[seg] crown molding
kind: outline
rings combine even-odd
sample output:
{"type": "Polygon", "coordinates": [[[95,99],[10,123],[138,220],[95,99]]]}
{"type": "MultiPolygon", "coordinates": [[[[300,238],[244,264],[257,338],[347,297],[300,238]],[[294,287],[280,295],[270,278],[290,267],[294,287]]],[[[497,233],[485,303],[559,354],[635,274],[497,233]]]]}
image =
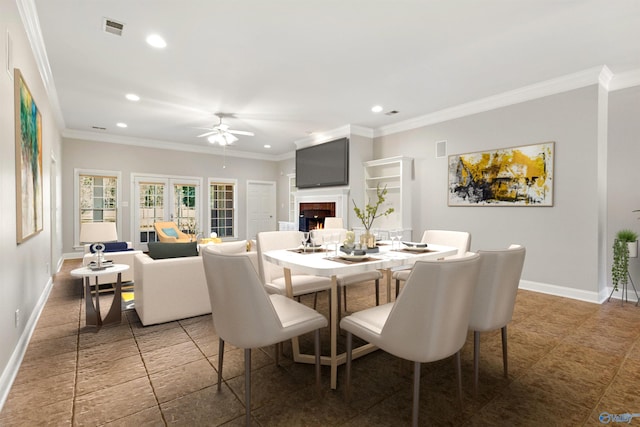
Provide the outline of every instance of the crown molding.
{"type": "Polygon", "coordinates": [[[327,131],[315,133],[308,137],[295,141],[296,148],[299,149],[333,140],[338,138],[349,137],[352,135],[362,136],[368,138],[373,139],[375,132],[373,129],[355,125],[351,125],[349,124],[327,131]]]}
{"type": "Polygon", "coordinates": [[[635,86],[640,86],[640,69],[638,69],[616,74],[615,74],[612,79],[608,88],[612,91],[623,89],[635,86]]]}
{"type": "Polygon", "coordinates": [[[33,0],[16,0],[16,4],[28,39],[31,47],[36,64],[49,99],[49,103],[54,117],[60,130],[66,127],[63,114],[60,107],[56,89],[45,46],[39,22],[36,5],[33,0]]]}
{"type": "Polygon", "coordinates": [[[588,86],[605,82],[613,75],[606,66],[599,66],[578,72],[542,82],[456,106],[394,124],[382,127],[374,131],[375,137],[383,136],[414,129],[503,107],[588,86]]]}
{"type": "Polygon", "coordinates": [[[125,137],[106,133],[102,133],[65,129],[62,133],[63,138],[96,142],[136,146],[159,149],[164,149],[178,151],[199,153],[232,157],[272,161],[278,161],[293,157],[293,153],[289,153],[282,155],[270,155],[251,152],[237,151],[230,149],[225,150],[219,146],[199,146],[158,140],[130,137],[125,137]]]}

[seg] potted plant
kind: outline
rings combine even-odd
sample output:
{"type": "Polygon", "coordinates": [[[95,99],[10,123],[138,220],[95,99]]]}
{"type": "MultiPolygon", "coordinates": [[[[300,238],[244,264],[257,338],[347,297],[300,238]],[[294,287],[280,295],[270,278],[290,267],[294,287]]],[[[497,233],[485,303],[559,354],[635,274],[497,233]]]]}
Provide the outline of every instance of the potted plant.
{"type": "Polygon", "coordinates": [[[618,232],[614,241],[613,248],[612,281],[614,291],[618,291],[618,285],[621,284],[626,285],[628,282],[629,273],[628,272],[628,263],[630,257],[637,257],[637,245],[638,233],[628,229],[623,229],[618,232]]]}
{"type": "Polygon", "coordinates": [[[354,207],[354,211],[356,215],[361,221],[365,229],[365,232],[361,238],[361,242],[369,248],[375,247],[375,238],[370,231],[371,228],[375,219],[382,216],[386,216],[394,212],[394,209],[390,207],[386,211],[379,213],[378,212],[379,207],[386,201],[385,197],[388,191],[386,187],[382,188],[378,185],[376,189],[377,201],[374,205],[367,204],[363,211],[358,207],[353,199],[352,200],[354,207]]]}

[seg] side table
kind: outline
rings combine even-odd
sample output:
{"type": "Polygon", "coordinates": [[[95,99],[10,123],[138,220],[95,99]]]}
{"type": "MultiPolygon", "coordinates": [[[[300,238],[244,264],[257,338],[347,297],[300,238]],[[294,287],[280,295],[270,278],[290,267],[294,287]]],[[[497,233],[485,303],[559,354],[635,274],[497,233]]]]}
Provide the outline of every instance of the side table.
{"type": "Polygon", "coordinates": [[[84,284],[86,311],[86,325],[99,328],[104,325],[121,322],[121,273],[131,268],[125,264],[114,264],[101,270],[94,270],[88,267],[76,268],[69,273],[74,277],[79,277],[83,279],[84,284]],[[115,288],[113,301],[109,310],[103,321],[100,312],[98,276],[116,273],[117,272],[117,279],[115,288]],[[91,284],[90,279],[95,276],[95,284],[96,288],[95,299],[95,305],[91,293],[91,284]]]}

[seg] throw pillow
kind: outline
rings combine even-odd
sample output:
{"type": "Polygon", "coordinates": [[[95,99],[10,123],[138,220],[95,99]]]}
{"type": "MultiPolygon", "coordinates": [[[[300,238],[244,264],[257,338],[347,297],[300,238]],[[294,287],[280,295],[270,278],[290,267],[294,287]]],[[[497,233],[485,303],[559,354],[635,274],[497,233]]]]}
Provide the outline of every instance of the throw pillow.
{"type": "Polygon", "coordinates": [[[149,250],[148,255],[153,259],[161,259],[183,257],[198,256],[197,242],[181,243],[151,242],[147,244],[149,250]]]}
{"type": "MultiPolygon", "coordinates": [[[[104,253],[109,252],[131,251],[134,248],[129,248],[127,242],[105,242],[104,245],[105,246],[104,253]]],[[[95,245],[91,245],[90,247],[90,251],[91,253],[95,253],[94,246],[95,245]]]]}
{"type": "Polygon", "coordinates": [[[168,236],[175,237],[177,238],[178,236],[177,231],[173,228],[163,228],[162,231],[168,236]]]}

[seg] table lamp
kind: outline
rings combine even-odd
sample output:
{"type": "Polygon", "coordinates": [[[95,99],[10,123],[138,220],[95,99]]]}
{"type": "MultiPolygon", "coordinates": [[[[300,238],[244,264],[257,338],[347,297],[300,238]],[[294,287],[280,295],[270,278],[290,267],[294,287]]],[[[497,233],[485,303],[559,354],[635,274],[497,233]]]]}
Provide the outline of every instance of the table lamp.
{"type": "Polygon", "coordinates": [[[112,222],[94,222],[92,223],[84,223],[81,225],[80,238],[80,243],[91,243],[91,249],[96,255],[96,262],[95,266],[90,268],[97,270],[105,269],[104,262],[105,264],[104,256],[105,242],[112,242],[118,240],[116,226],[116,224],[112,222]]]}

